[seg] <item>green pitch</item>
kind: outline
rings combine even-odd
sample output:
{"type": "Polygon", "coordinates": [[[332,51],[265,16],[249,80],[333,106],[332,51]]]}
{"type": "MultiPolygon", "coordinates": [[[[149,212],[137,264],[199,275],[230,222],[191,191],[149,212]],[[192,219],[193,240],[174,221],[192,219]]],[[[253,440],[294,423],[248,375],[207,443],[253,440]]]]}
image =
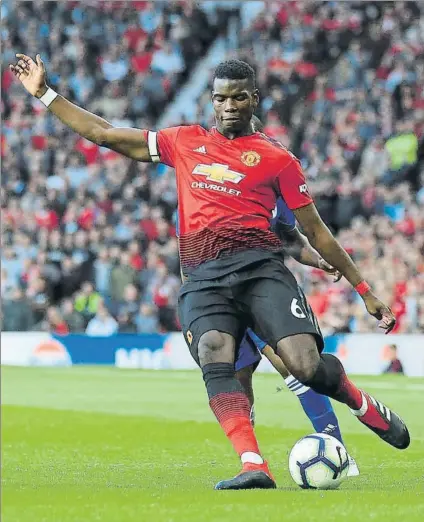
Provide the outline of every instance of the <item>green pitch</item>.
{"type": "Polygon", "coordinates": [[[279,489],[271,491],[219,492],[212,489],[218,480],[232,476],[239,471],[239,462],[209,410],[200,372],[149,372],[87,367],[70,369],[2,368],[2,467],[2,522],[274,522],[355,522],[359,521],[412,522],[424,520],[424,380],[398,377],[356,378],[357,383],[400,412],[409,426],[412,438],[411,448],[403,452],[392,449],[367,430],[343,407],[337,407],[347,447],[359,464],[362,476],[345,482],[337,492],[302,491],[292,482],[287,469],[287,454],[297,439],[313,431],[294,396],[287,391],[275,391],[282,383],[276,375],[259,375],[254,378],[257,401],[257,432],[262,449],[276,477],[279,489]]]}

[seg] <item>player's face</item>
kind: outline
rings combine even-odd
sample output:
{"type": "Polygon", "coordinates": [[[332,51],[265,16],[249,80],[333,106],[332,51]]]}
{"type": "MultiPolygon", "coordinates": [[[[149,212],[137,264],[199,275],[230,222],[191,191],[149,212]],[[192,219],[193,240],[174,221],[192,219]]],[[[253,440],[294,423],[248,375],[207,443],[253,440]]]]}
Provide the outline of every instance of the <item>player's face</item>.
{"type": "Polygon", "coordinates": [[[258,104],[259,99],[257,90],[252,90],[247,80],[239,80],[215,79],[212,94],[212,101],[218,130],[225,135],[232,136],[230,135],[238,136],[252,133],[251,121],[252,115],[258,104]]]}

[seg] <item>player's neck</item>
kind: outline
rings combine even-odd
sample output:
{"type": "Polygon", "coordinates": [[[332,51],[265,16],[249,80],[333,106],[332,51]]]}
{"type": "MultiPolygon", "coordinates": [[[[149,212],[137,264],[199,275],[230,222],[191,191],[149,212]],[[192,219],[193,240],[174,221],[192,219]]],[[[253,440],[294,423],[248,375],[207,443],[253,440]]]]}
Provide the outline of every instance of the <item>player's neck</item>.
{"type": "Polygon", "coordinates": [[[251,126],[249,126],[246,128],[240,131],[236,132],[230,132],[226,130],[222,129],[217,123],[216,128],[216,130],[222,135],[228,139],[232,140],[240,137],[247,136],[254,134],[255,131],[253,130],[251,126]]]}

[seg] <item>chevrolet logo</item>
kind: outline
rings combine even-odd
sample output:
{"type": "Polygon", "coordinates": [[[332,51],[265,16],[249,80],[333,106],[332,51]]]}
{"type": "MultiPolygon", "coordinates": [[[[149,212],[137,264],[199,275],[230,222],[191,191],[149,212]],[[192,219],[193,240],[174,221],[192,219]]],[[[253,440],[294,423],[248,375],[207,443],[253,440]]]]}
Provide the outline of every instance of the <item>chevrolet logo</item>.
{"type": "Polygon", "coordinates": [[[205,164],[198,164],[194,169],[192,173],[195,174],[205,176],[207,181],[212,181],[218,183],[223,184],[228,181],[236,184],[240,182],[245,176],[245,175],[235,171],[231,170],[228,165],[214,163],[209,165],[205,164]]]}

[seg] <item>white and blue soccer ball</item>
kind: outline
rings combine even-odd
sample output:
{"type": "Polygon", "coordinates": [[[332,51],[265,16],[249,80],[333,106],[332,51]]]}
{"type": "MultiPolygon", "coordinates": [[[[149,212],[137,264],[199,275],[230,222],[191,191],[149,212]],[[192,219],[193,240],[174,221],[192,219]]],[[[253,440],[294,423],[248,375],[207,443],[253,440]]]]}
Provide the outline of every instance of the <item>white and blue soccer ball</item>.
{"type": "Polygon", "coordinates": [[[336,489],[347,478],[349,467],[349,456],[344,446],[336,438],[324,433],[314,433],[299,440],[292,449],[289,456],[289,471],[294,481],[303,489],[336,489]]]}

